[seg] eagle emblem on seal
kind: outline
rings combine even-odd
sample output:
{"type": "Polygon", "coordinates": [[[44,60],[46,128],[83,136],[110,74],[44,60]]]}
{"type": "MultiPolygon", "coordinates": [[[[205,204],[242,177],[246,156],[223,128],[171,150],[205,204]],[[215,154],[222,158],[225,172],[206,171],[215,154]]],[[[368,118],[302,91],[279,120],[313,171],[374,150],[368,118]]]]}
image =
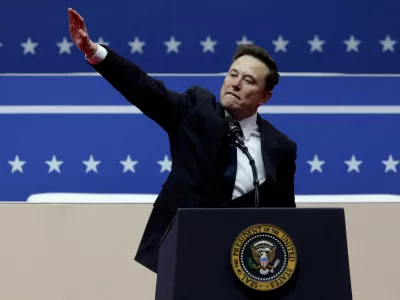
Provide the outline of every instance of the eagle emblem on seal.
{"type": "Polygon", "coordinates": [[[279,258],[275,260],[277,248],[276,244],[270,241],[265,240],[261,240],[253,244],[249,247],[251,250],[252,254],[248,262],[249,266],[253,269],[258,270],[261,275],[266,275],[269,273],[274,273],[275,268],[279,265],[280,261],[279,258]]]}

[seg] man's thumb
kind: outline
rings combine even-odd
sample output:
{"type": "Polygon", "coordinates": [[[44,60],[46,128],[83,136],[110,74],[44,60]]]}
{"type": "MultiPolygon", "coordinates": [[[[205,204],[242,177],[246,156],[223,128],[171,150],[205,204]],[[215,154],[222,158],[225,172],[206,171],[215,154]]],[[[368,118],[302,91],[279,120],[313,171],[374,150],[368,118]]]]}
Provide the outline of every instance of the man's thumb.
{"type": "Polygon", "coordinates": [[[88,43],[89,37],[88,39],[88,35],[84,30],[80,29],[79,30],[79,35],[82,39],[84,42],[88,43]]]}

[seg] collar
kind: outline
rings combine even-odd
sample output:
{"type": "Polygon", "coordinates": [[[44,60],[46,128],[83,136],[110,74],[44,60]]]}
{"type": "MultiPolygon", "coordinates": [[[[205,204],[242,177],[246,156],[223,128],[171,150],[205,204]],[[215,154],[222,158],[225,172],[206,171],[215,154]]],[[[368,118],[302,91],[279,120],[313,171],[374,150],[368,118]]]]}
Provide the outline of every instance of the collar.
{"type": "MultiPolygon", "coordinates": [[[[252,132],[258,128],[257,123],[257,113],[254,114],[248,118],[238,121],[242,129],[245,141],[246,140],[248,140],[252,132]]],[[[230,115],[226,110],[225,111],[225,115],[230,115]]]]}

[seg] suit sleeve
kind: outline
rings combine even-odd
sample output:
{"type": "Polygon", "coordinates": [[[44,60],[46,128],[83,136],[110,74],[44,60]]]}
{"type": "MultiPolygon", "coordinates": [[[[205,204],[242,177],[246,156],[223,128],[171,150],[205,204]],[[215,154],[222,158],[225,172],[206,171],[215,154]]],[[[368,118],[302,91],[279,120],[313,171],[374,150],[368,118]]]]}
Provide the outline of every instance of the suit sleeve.
{"type": "Polygon", "coordinates": [[[122,95],[132,104],[134,105],[144,114],[160,125],[164,130],[169,131],[179,124],[183,116],[190,108],[193,103],[193,99],[191,89],[184,93],[178,93],[167,89],[162,81],[155,79],[148,75],[135,64],[127,59],[121,56],[108,47],[104,46],[108,53],[102,62],[91,66],[100,74],[122,95]]]}

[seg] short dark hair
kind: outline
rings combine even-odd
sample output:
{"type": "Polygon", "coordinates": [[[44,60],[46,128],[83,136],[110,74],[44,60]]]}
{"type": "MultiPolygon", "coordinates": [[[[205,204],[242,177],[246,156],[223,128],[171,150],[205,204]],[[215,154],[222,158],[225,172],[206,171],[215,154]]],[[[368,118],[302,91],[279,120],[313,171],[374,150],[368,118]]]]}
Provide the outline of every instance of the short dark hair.
{"type": "Polygon", "coordinates": [[[280,75],[278,72],[277,64],[271,57],[267,51],[263,48],[252,44],[243,44],[238,46],[235,53],[233,57],[233,61],[237,60],[240,56],[248,55],[252,56],[258,59],[264,63],[269,69],[269,73],[267,75],[265,79],[265,89],[272,91],[275,86],[279,83],[280,75]]]}

